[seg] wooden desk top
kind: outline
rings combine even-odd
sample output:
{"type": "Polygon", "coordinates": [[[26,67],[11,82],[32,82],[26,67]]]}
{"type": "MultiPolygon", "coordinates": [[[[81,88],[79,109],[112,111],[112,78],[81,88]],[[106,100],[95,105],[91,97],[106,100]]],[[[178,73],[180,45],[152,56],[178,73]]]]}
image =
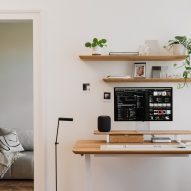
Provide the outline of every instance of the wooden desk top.
{"type": "MultiPolygon", "coordinates": [[[[138,150],[118,150],[112,151],[114,150],[100,150],[100,145],[106,144],[106,141],[102,140],[80,140],[76,142],[73,148],[73,152],[76,154],[82,154],[80,155],[87,154],[185,154],[191,154],[191,149],[187,150],[181,149],[182,148],[175,150],[145,150],[147,149],[143,150],[144,149],[138,150]]],[[[170,144],[178,144],[174,142],[171,143],[156,143],[156,145],[163,144],[165,145],[170,144]]],[[[150,144],[154,144],[150,142],[144,142],[146,143],[141,143],[147,145],[150,144]]],[[[137,144],[135,143],[127,143],[128,145],[133,144],[131,145],[135,145],[137,144]]],[[[139,145],[141,144],[139,143],[137,143],[139,145]]],[[[109,144],[111,144],[110,142],[109,144]]],[[[116,143],[115,144],[116,146],[116,143]]]]}

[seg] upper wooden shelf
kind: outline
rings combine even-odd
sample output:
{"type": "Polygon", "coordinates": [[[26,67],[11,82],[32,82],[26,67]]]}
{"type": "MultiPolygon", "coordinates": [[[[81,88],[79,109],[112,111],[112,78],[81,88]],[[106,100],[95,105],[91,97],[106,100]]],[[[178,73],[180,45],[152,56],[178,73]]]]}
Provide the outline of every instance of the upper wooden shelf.
{"type": "MultiPolygon", "coordinates": [[[[167,83],[171,82],[172,83],[184,83],[185,81],[185,79],[183,78],[127,78],[123,77],[125,78],[119,77],[120,78],[114,77],[105,77],[107,78],[103,78],[104,83],[105,82],[112,83],[124,83],[122,82],[129,83],[144,82],[152,83],[153,82],[167,83]]],[[[191,82],[191,78],[190,78],[186,80],[187,84],[189,81],[189,83],[191,82]]]]}
{"type": "Polygon", "coordinates": [[[121,130],[116,131],[118,130],[113,130],[109,132],[100,132],[97,130],[95,130],[94,133],[96,135],[125,135],[136,134],[153,135],[191,135],[191,131],[189,130],[158,130],[144,131],[128,130],[123,130],[119,131],[121,130]]]}
{"type": "Polygon", "coordinates": [[[185,59],[187,57],[184,55],[179,56],[163,55],[143,56],[133,55],[80,55],[79,58],[85,61],[180,61],[185,59]]]}

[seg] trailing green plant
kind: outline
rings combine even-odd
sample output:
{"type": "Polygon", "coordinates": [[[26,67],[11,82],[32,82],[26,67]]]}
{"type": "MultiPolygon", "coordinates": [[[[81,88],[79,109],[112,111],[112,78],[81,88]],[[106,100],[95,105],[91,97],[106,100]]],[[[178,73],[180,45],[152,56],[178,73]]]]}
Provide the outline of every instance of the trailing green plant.
{"type": "Polygon", "coordinates": [[[97,46],[101,47],[108,46],[106,45],[107,41],[106,39],[100,39],[100,40],[97,38],[93,38],[92,42],[87,42],[85,43],[85,47],[92,48],[97,47],[97,46]]]}
{"type": "Polygon", "coordinates": [[[179,84],[179,88],[181,88],[185,87],[186,84],[187,86],[187,79],[191,77],[191,62],[190,58],[191,54],[191,39],[186,37],[187,36],[174,36],[176,37],[172,40],[169,40],[167,46],[163,46],[168,49],[172,48],[174,44],[180,44],[184,46],[186,50],[186,57],[184,61],[182,66],[179,67],[184,67],[184,70],[182,76],[184,78],[184,82],[183,84],[179,84]]]}

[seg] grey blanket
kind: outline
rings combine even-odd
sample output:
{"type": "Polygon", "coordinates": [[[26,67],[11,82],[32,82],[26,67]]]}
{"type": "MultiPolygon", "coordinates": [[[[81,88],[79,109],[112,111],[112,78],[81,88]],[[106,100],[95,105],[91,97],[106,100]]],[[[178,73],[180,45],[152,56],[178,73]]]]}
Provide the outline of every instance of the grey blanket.
{"type": "Polygon", "coordinates": [[[16,159],[20,157],[20,153],[18,152],[7,152],[5,153],[0,151],[0,178],[4,178],[3,177],[10,167],[14,162],[16,159]]]}

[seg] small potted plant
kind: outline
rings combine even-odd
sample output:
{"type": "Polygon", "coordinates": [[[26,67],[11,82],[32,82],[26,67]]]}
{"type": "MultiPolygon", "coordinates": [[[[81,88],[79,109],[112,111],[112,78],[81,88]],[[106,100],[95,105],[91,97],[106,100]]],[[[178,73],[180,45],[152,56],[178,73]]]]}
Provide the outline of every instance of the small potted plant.
{"type": "Polygon", "coordinates": [[[105,47],[103,46],[108,46],[106,45],[107,41],[106,39],[100,39],[100,40],[97,38],[93,38],[92,42],[87,42],[85,43],[85,47],[92,48],[92,55],[101,55],[101,48],[105,47]]]}
{"type": "MultiPolygon", "coordinates": [[[[184,48],[180,50],[178,55],[186,55],[186,57],[182,66],[184,67],[183,76],[184,80],[185,80],[183,85],[180,85],[179,83],[179,88],[181,88],[185,86],[186,84],[187,86],[187,79],[191,77],[191,62],[190,58],[191,54],[191,39],[186,37],[187,36],[175,36],[175,39],[171,40],[170,39],[167,46],[164,46],[164,48],[170,48],[175,46],[180,45],[184,48]]],[[[179,51],[177,50],[175,50],[177,51],[179,51]]],[[[176,53],[177,56],[177,52],[176,53]]]]}
{"type": "Polygon", "coordinates": [[[163,47],[167,49],[167,50],[171,50],[172,49],[173,56],[174,55],[185,55],[186,53],[186,48],[180,41],[184,40],[181,38],[184,38],[184,36],[176,36],[174,40],[170,40],[168,41],[168,45],[163,47]]]}

